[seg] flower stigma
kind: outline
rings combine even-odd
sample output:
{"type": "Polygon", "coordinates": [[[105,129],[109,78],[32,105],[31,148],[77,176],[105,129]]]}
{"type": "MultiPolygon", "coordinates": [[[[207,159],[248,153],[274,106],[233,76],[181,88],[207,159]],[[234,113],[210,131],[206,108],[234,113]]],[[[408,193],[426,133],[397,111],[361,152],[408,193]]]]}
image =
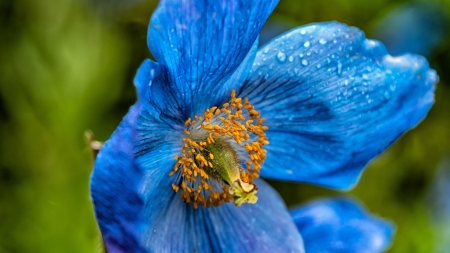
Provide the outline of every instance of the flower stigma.
{"type": "Polygon", "coordinates": [[[219,206],[224,202],[232,202],[237,206],[247,203],[256,203],[258,199],[256,195],[258,189],[253,180],[259,177],[261,166],[266,158],[266,151],[263,146],[269,144],[265,131],[269,128],[263,125],[265,118],[260,118],[260,113],[254,109],[247,98],[243,102],[241,98],[236,98],[236,93],[233,89],[229,102],[223,104],[221,108],[214,106],[205,111],[203,117],[195,116],[193,121],[190,117],[185,123],[183,144],[180,156],[175,156],[176,162],[169,176],[176,175],[176,184],[172,184],[172,189],[177,193],[181,188],[180,197],[182,201],[196,208],[200,205],[204,207],[219,206]]]}

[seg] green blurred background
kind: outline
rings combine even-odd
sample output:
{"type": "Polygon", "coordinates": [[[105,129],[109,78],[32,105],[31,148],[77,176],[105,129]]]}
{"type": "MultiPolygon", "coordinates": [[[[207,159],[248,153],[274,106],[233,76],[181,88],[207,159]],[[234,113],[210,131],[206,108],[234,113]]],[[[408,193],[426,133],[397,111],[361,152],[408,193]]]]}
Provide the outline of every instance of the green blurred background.
{"type": "MultiPolygon", "coordinates": [[[[93,156],[85,136],[85,130],[92,130],[97,140],[103,141],[107,139],[136,99],[132,78],[140,63],[151,55],[146,46],[147,24],[158,1],[148,0],[133,1],[105,0],[90,1],[62,0],[0,0],[0,243],[0,253],[7,252],[100,252],[101,244],[89,196],[89,178],[93,160],[93,156]]],[[[440,81],[436,94],[436,103],[425,120],[415,129],[409,132],[383,154],[369,165],[357,187],[347,194],[314,186],[272,181],[269,182],[277,188],[289,206],[297,205],[321,196],[345,194],[354,196],[363,202],[370,211],[395,222],[397,230],[394,242],[389,252],[450,252],[436,249],[446,240],[442,226],[436,226],[432,216],[435,206],[429,203],[434,201],[436,193],[430,193],[438,164],[450,151],[450,73],[448,69],[450,58],[450,46],[446,20],[442,38],[430,51],[428,58],[432,67],[439,71],[440,81]]],[[[312,22],[335,20],[359,27],[371,38],[378,21],[397,7],[410,1],[365,0],[282,0],[269,20],[271,25],[289,28],[312,22]]],[[[440,4],[440,8],[445,14],[450,8],[450,0],[424,2],[440,4]]],[[[279,34],[271,28],[264,31],[279,34]]]]}

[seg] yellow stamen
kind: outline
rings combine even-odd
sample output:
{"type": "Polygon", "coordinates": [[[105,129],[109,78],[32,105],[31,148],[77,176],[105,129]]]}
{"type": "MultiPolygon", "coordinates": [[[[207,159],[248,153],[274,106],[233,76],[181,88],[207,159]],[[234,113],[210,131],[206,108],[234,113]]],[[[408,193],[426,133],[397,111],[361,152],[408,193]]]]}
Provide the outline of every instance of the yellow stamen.
{"type": "Polygon", "coordinates": [[[266,158],[266,151],[262,147],[269,143],[265,131],[269,128],[263,125],[265,118],[260,118],[260,114],[251,104],[248,99],[236,98],[236,93],[233,89],[229,102],[224,103],[221,108],[211,107],[204,112],[202,117],[194,115],[194,120],[188,118],[184,124],[186,137],[182,139],[183,143],[180,156],[175,156],[176,163],[169,176],[179,173],[181,182],[177,184],[172,184],[172,188],[176,193],[181,188],[180,199],[196,208],[200,205],[204,207],[219,206],[224,202],[232,201],[238,206],[246,202],[255,203],[257,199],[256,194],[257,188],[253,180],[259,177],[261,166],[266,158]],[[219,166],[225,154],[237,154],[236,151],[218,150],[213,154],[211,148],[218,147],[225,142],[227,149],[239,149],[248,155],[241,157],[236,157],[237,167],[232,172],[227,167],[219,166]],[[241,166],[241,161],[245,166],[241,166]]]}

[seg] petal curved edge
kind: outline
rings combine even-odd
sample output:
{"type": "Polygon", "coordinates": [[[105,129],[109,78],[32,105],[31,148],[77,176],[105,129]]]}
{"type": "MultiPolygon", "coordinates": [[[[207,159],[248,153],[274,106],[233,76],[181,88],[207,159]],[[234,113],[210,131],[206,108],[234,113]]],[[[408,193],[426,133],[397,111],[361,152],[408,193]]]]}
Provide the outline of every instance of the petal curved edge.
{"type": "Polygon", "coordinates": [[[137,92],[138,98],[142,103],[148,103],[148,92],[154,78],[159,75],[159,64],[154,62],[149,59],[145,59],[142,63],[138,69],[134,79],[134,84],[136,88],[137,92]]]}
{"type": "Polygon", "coordinates": [[[136,122],[141,109],[141,104],[136,104],[130,110],[112,136],[104,145],[97,156],[91,178],[90,187],[91,195],[97,220],[106,246],[109,252],[123,253],[140,252],[146,252],[140,245],[140,238],[142,233],[145,228],[144,217],[142,213],[144,202],[139,193],[140,183],[143,176],[142,172],[134,161],[134,141],[136,138],[136,122]]]}
{"type": "Polygon", "coordinates": [[[372,215],[356,201],[348,198],[332,198],[326,199],[316,200],[291,210],[291,214],[297,227],[303,238],[305,247],[305,251],[310,253],[327,252],[368,253],[378,253],[383,252],[389,248],[395,232],[395,226],[390,222],[372,215]]]}
{"type": "Polygon", "coordinates": [[[294,29],[275,39],[259,50],[250,75],[239,92],[239,97],[247,97],[266,120],[265,124],[269,127],[267,133],[270,143],[267,147],[267,159],[261,171],[262,176],[276,179],[311,183],[339,189],[348,189],[355,185],[367,163],[383,151],[406,131],[416,125],[424,118],[434,101],[435,85],[438,79],[435,71],[430,68],[425,58],[411,54],[395,57],[388,55],[386,49],[380,42],[366,39],[363,32],[356,28],[335,22],[313,24],[294,29]]]}
{"type": "Polygon", "coordinates": [[[195,252],[288,252],[304,252],[302,239],[289,214],[284,203],[277,193],[266,183],[261,180],[257,180],[259,201],[255,204],[247,204],[237,207],[230,203],[223,204],[219,207],[204,208],[200,207],[196,209],[180,200],[179,194],[169,189],[173,179],[167,177],[156,182],[149,177],[146,201],[147,208],[146,212],[149,225],[145,237],[145,244],[150,252],[184,252],[188,253],[195,252]]]}
{"type": "Polygon", "coordinates": [[[177,0],[161,0],[151,19],[148,35],[148,44],[151,51],[167,73],[167,81],[173,86],[173,90],[178,98],[185,107],[190,107],[194,115],[200,110],[193,101],[215,96],[222,86],[238,67],[247,55],[259,34],[263,25],[279,0],[251,0],[213,1],[201,0],[197,1],[177,0]]]}

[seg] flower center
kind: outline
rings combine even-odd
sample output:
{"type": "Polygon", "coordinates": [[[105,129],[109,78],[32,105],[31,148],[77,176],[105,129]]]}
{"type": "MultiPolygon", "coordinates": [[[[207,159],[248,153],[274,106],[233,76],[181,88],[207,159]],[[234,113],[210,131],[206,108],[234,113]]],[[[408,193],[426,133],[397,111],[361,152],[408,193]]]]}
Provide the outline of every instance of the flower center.
{"type": "Polygon", "coordinates": [[[260,118],[260,114],[254,108],[246,98],[242,105],[242,99],[235,96],[236,91],[232,90],[230,102],[223,104],[221,108],[213,107],[206,110],[203,117],[195,116],[195,120],[189,119],[185,122],[185,126],[182,151],[181,156],[174,156],[177,161],[169,176],[177,175],[177,184],[172,184],[173,190],[177,192],[181,188],[180,199],[196,208],[200,205],[206,207],[219,206],[224,202],[229,202],[233,200],[234,205],[239,206],[244,203],[257,203],[256,193],[258,189],[254,182],[254,178],[259,178],[260,169],[266,157],[266,151],[262,147],[269,143],[265,133],[268,127],[263,125],[264,118],[260,118]]]}

